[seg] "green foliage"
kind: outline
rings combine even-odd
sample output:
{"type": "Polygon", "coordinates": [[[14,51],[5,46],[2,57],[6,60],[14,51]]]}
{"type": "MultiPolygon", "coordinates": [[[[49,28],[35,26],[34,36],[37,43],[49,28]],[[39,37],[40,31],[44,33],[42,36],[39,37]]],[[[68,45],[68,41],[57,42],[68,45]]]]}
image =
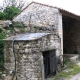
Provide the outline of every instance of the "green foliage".
{"type": "Polygon", "coordinates": [[[6,18],[5,19],[6,16],[4,12],[0,12],[0,20],[5,20],[6,18]]]}
{"type": "Polygon", "coordinates": [[[13,26],[17,28],[21,28],[24,27],[23,23],[18,22],[14,22],[13,25],[13,26]]]}
{"type": "Polygon", "coordinates": [[[64,64],[66,64],[70,61],[69,58],[64,58],[64,62],[63,60],[64,64]]]}
{"type": "Polygon", "coordinates": [[[19,28],[21,32],[26,32],[25,27],[23,23],[15,22],[13,24],[14,27],[19,28]]]}
{"type": "Polygon", "coordinates": [[[3,40],[6,36],[6,32],[4,31],[3,30],[0,34],[0,65],[1,67],[4,63],[4,45],[3,40]]]}
{"type": "Polygon", "coordinates": [[[80,72],[80,66],[79,66],[74,63],[70,61],[68,61],[66,65],[66,69],[62,71],[62,72],[57,74],[54,78],[54,79],[51,80],[60,80],[60,78],[63,78],[61,77],[66,78],[66,80],[70,80],[69,79],[73,74],[73,76],[80,72]]]}
{"type": "Polygon", "coordinates": [[[6,13],[6,19],[11,20],[12,20],[14,16],[18,14],[21,10],[18,8],[14,6],[7,6],[5,10],[4,11],[5,15],[6,13]]]}
{"type": "Polygon", "coordinates": [[[4,51],[4,47],[3,40],[0,40],[0,66],[4,64],[4,53],[3,55],[4,51]]]}
{"type": "Polygon", "coordinates": [[[6,32],[4,30],[1,34],[0,32],[0,38],[1,40],[5,38],[6,36],[6,32]]]}
{"type": "Polygon", "coordinates": [[[12,26],[10,26],[6,28],[6,33],[9,34],[13,34],[14,30],[14,27],[12,26]]]}
{"type": "Polygon", "coordinates": [[[0,33],[3,31],[1,27],[0,29],[0,33]]]}
{"type": "Polygon", "coordinates": [[[26,32],[25,28],[23,27],[21,28],[20,29],[21,32],[26,32]]]}

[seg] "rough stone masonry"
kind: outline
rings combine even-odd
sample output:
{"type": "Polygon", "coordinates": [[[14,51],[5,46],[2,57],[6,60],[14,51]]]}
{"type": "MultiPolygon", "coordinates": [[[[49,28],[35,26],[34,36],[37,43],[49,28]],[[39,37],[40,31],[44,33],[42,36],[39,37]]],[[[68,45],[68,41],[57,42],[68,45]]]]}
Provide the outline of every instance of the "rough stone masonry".
{"type": "MultiPolygon", "coordinates": [[[[14,48],[16,56],[16,70],[17,80],[45,80],[44,67],[43,61],[43,57],[42,52],[45,51],[56,49],[56,56],[59,55],[60,55],[60,39],[57,39],[60,37],[54,34],[46,33],[26,33],[28,34],[24,34],[16,36],[15,37],[14,44],[14,48]]],[[[6,70],[7,68],[10,73],[13,69],[14,71],[14,58],[12,45],[13,37],[9,38],[6,38],[8,39],[4,40],[5,45],[4,46],[4,59],[6,70]]]]}

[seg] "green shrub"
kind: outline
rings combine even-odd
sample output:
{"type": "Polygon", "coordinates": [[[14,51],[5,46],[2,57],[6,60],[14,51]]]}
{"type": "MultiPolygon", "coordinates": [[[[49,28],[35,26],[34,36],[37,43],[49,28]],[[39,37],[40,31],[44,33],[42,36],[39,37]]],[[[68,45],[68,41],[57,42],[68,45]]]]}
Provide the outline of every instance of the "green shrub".
{"type": "Polygon", "coordinates": [[[70,61],[69,58],[64,58],[64,62],[63,60],[64,64],[66,64],[70,61]]]}
{"type": "Polygon", "coordinates": [[[0,65],[1,67],[4,63],[4,45],[3,40],[0,40],[0,65]]]}
{"type": "Polygon", "coordinates": [[[13,26],[17,28],[21,28],[24,27],[23,23],[21,22],[13,22],[13,26]]]}
{"type": "Polygon", "coordinates": [[[20,29],[21,32],[26,32],[25,28],[23,27],[21,28],[20,29]]]}
{"type": "Polygon", "coordinates": [[[18,22],[14,22],[13,25],[14,27],[19,28],[21,32],[25,32],[26,31],[25,28],[24,24],[21,22],[22,23],[18,22]]]}
{"type": "Polygon", "coordinates": [[[4,45],[3,40],[6,36],[6,32],[4,31],[0,33],[0,66],[3,66],[4,62],[4,45]]]}
{"type": "Polygon", "coordinates": [[[3,30],[0,28],[0,32],[1,34],[3,30]]]}
{"type": "Polygon", "coordinates": [[[5,20],[6,18],[5,19],[6,15],[4,12],[0,12],[0,20],[5,20]]]}
{"type": "Polygon", "coordinates": [[[0,38],[1,40],[5,38],[6,36],[6,32],[4,31],[0,33],[0,38]]]}
{"type": "Polygon", "coordinates": [[[5,10],[4,11],[5,15],[6,13],[6,19],[11,20],[12,20],[14,16],[18,14],[21,10],[18,8],[14,6],[7,6],[5,10]]]}
{"type": "Polygon", "coordinates": [[[11,27],[7,27],[6,30],[7,34],[10,34],[14,32],[14,27],[10,26],[11,27]],[[7,32],[8,31],[10,32],[7,32]]]}

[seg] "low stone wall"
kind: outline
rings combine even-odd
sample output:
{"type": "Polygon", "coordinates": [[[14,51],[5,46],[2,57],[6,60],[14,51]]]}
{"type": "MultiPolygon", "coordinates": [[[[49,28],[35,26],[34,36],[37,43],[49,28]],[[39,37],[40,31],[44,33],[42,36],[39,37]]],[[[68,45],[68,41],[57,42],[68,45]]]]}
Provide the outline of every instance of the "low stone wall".
{"type": "MultiPolygon", "coordinates": [[[[42,51],[46,51],[56,49],[56,55],[60,55],[60,43],[59,39],[55,39],[54,37],[55,36],[51,34],[46,36],[45,36],[39,39],[30,41],[14,41],[14,48],[16,56],[16,70],[17,80],[44,80],[44,75],[43,62],[43,58],[42,51]]],[[[7,69],[10,71],[14,70],[14,56],[12,50],[12,40],[5,40],[4,43],[5,43],[4,52],[4,58],[6,70],[7,69]]],[[[56,37],[58,37],[57,35],[56,37]]]]}

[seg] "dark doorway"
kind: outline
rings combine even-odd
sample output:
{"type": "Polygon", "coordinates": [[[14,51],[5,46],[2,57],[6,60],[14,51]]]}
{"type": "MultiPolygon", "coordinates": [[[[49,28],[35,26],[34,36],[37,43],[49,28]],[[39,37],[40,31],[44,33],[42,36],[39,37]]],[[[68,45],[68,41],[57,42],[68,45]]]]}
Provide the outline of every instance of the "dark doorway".
{"type": "Polygon", "coordinates": [[[45,78],[52,76],[54,76],[56,73],[56,50],[51,50],[49,51],[44,51],[43,53],[44,65],[45,78]]]}

